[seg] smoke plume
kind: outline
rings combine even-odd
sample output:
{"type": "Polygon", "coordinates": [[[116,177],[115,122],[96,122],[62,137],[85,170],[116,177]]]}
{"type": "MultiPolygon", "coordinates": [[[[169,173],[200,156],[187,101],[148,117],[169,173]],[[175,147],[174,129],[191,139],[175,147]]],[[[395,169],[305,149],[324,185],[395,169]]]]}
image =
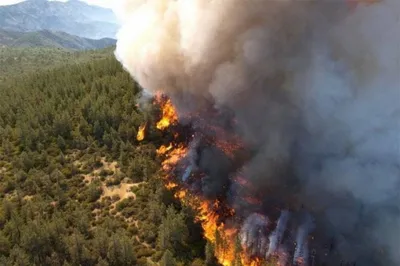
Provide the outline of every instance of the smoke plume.
{"type": "MultiPolygon", "coordinates": [[[[354,261],[361,266],[400,265],[400,0],[390,0],[352,5],[345,0],[317,0],[313,1],[285,0],[125,0],[117,11],[123,24],[118,34],[116,56],[142,87],[149,93],[161,91],[168,95],[180,113],[205,113],[214,109],[235,118],[235,125],[229,129],[242,137],[244,142],[253,149],[251,158],[238,169],[212,148],[203,151],[199,164],[209,168],[207,195],[217,197],[219,193],[228,193],[233,204],[240,205],[242,191],[233,184],[229,186],[226,172],[238,171],[263,194],[263,202],[279,202],[283,207],[303,209],[312,214],[315,221],[305,222],[307,215],[298,215],[298,231],[293,233],[298,242],[295,253],[300,255],[305,235],[314,228],[328,239],[334,239],[335,256],[345,261],[354,261]]],[[[250,238],[255,238],[261,223],[270,220],[267,216],[248,213],[244,223],[242,245],[253,248],[250,238]]],[[[277,239],[282,237],[288,214],[284,212],[275,215],[279,223],[267,244],[263,242],[268,236],[256,241],[267,254],[279,249],[277,239]]],[[[339,265],[332,256],[330,265],[339,265]]]]}

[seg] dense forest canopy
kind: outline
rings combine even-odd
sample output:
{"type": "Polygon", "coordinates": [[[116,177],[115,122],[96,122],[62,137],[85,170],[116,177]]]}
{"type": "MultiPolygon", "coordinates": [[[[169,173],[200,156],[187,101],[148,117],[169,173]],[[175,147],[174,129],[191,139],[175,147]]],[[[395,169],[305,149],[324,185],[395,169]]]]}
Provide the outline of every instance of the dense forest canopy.
{"type": "Polygon", "coordinates": [[[156,148],[163,143],[164,135],[150,125],[145,142],[138,143],[136,139],[137,129],[140,124],[157,116],[159,110],[153,109],[151,114],[145,114],[138,109],[137,102],[141,90],[115,59],[111,49],[95,52],[73,53],[62,50],[51,50],[51,57],[46,57],[46,51],[40,49],[3,51],[0,58],[10,63],[1,64],[0,75],[0,184],[0,265],[214,265],[213,248],[203,240],[201,226],[195,223],[190,209],[180,205],[162,185],[159,177],[159,160],[156,155],[156,148]],[[13,59],[13,53],[20,53],[22,59],[13,59]]]}
{"type": "Polygon", "coordinates": [[[110,56],[113,49],[112,47],[102,50],[95,50],[83,52],[79,52],[71,50],[51,47],[37,47],[33,48],[13,47],[0,47],[0,82],[1,82],[7,79],[37,71],[42,72],[45,70],[63,66],[86,62],[93,60],[103,59],[110,56]]]}

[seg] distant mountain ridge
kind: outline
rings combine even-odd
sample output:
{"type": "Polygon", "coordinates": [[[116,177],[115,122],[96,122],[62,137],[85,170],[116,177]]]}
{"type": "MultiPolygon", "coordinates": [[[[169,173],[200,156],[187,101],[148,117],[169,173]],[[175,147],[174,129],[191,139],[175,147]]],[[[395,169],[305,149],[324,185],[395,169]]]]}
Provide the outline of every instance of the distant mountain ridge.
{"type": "Polygon", "coordinates": [[[62,48],[78,50],[99,49],[105,48],[116,44],[116,40],[109,38],[105,38],[97,40],[75,36],[62,32],[57,32],[46,30],[39,31],[35,32],[20,32],[6,31],[0,29],[0,46],[13,47],[45,47],[62,48]]]}
{"type": "Polygon", "coordinates": [[[83,2],[76,0],[71,0],[67,2],[63,2],[42,0],[29,0],[17,4],[6,6],[0,6],[0,28],[9,31],[26,32],[46,30],[67,32],[66,33],[92,39],[98,39],[107,37],[114,38],[118,28],[117,21],[115,16],[112,10],[96,6],[89,5],[83,2]]]}

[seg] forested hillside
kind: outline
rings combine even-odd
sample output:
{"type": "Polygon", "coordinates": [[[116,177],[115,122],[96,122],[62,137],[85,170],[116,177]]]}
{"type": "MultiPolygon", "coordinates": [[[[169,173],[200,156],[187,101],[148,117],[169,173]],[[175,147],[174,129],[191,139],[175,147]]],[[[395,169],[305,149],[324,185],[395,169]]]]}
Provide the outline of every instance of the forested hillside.
{"type": "MultiPolygon", "coordinates": [[[[190,210],[182,207],[162,185],[158,177],[159,163],[156,154],[156,148],[163,143],[163,134],[150,126],[146,140],[141,143],[136,142],[137,127],[147,119],[151,119],[152,115],[144,114],[137,108],[137,101],[140,91],[128,74],[123,70],[110,51],[102,51],[97,58],[92,54],[89,59],[63,65],[57,64],[47,69],[31,71],[0,81],[0,265],[156,265],[210,265],[214,263],[211,246],[205,247],[200,225],[194,223],[190,210]]],[[[68,54],[61,52],[58,59],[67,61],[68,54]]],[[[158,116],[156,108],[153,115],[158,116]]]]}
{"type": "Polygon", "coordinates": [[[95,39],[91,39],[77,36],[69,34],[64,32],[45,30],[38,31],[32,32],[19,32],[7,31],[0,29],[0,47],[44,47],[63,48],[68,49],[79,50],[100,49],[115,45],[116,41],[110,38],[95,39]]]}
{"type": "Polygon", "coordinates": [[[102,50],[79,52],[65,49],[48,47],[22,48],[8,47],[0,48],[0,82],[11,78],[11,79],[34,72],[42,72],[45,70],[68,65],[75,65],[73,64],[88,62],[92,60],[104,59],[112,54],[113,47],[102,50]]]}

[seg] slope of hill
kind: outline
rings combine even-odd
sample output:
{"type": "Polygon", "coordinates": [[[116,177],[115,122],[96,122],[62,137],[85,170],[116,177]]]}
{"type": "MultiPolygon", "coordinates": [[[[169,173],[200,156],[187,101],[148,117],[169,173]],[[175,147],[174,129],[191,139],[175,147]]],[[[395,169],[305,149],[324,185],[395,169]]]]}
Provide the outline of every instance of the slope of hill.
{"type": "Polygon", "coordinates": [[[84,37],[96,39],[108,37],[113,38],[117,30],[116,18],[111,10],[99,7],[89,5],[83,2],[76,0],[72,0],[67,2],[63,2],[42,0],[29,0],[13,5],[0,7],[0,28],[10,31],[26,32],[43,30],[62,31],[67,33],[84,37]]]}
{"type": "Polygon", "coordinates": [[[62,48],[78,50],[95,49],[100,49],[115,45],[116,41],[110,38],[105,38],[97,40],[75,36],[62,32],[57,32],[46,30],[35,32],[23,32],[25,33],[18,32],[6,31],[0,29],[0,46],[17,47],[47,47],[62,48]]]}
{"type": "Polygon", "coordinates": [[[167,141],[153,125],[149,125],[147,139],[139,143],[135,137],[137,127],[144,122],[144,115],[136,106],[140,90],[109,51],[91,51],[99,54],[97,59],[81,62],[74,60],[75,54],[70,54],[69,65],[61,64],[53,69],[43,69],[41,64],[37,64],[34,73],[18,76],[0,83],[0,265],[36,265],[51,266],[55,265],[120,266],[175,265],[212,266],[212,246],[205,250],[201,226],[193,223],[193,216],[188,208],[184,208],[162,185],[162,181],[157,172],[161,165],[156,155],[156,147],[167,141]]]}

